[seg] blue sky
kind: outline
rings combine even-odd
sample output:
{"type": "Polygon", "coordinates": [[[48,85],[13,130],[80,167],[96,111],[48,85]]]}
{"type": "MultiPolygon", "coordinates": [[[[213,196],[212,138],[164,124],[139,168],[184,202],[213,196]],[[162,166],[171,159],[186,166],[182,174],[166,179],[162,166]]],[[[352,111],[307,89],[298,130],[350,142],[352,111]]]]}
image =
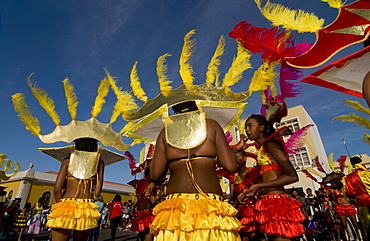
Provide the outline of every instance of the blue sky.
{"type": "MultiPolygon", "coordinates": [[[[50,133],[54,128],[53,123],[36,102],[26,84],[26,79],[31,73],[35,73],[33,78],[54,100],[63,125],[71,122],[66,106],[61,80],[68,76],[78,97],[77,120],[85,120],[90,118],[90,110],[93,105],[99,83],[104,76],[103,68],[107,68],[111,74],[118,77],[117,83],[125,89],[129,90],[129,78],[131,67],[138,60],[138,72],[142,85],[149,98],[154,98],[159,92],[155,69],[157,57],[166,53],[173,54],[168,60],[168,75],[173,82],[171,86],[176,87],[182,84],[178,72],[178,61],[183,43],[183,37],[188,31],[195,29],[196,48],[192,61],[196,75],[195,85],[203,83],[208,63],[216,46],[220,35],[226,36],[226,50],[222,59],[221,74],[226,72],[236,51],[236,42],[227,35],[238,22],[245,20],[257,26],[271,28],[270,23],[260,14],[253,0],[190,0],[186,1],[168,0],[107,0],[103,1],[91,0],[22,0],[18,1],[2,0],[0,4],[1,21],[0,26],[0,110],[1,146],[0,153],[4,153],[13,161],[18,161],[24,171],[30,163],[34,163],[36,171],[58,171],[60,163],[38,151],[38,147],[64,146],[66,143],[44,144],[26,130],[14,111],[11,101],[11,95],[18,92],[24,93],[33,114],[41,120],[42,134],[50,133]]],[[[317,86],[300,83],[303,93],[287,101],[289,107],[303,105],[319,128],[327,154],[334,153],[336,158],[347,153],[341,139],[345,139],[351,155],[358,153],[366,153],[368,145],[361,140],[365,129],[350,123],[332,122],[333,117],[352,111],[342,103],[341,99],[351,99],[365,103],[362,99],[317,86]]],[[[298,8],[315,13],[320,17],[326,19],[325,25],[330,24],[336,17],[338,10],[331,8],[325,3],[320,1],[274,0],[273,3],[282,3],[294,9],[298,8]]],[[[127,160],[106,167],[105,180],[126,183],[134,178],[130,175],[127,160]]],[[[253,69],[247,70],[243,79],[232,89],[237,92],[247,90],[254,70],[260,65],[259,56],[252,56],[253,69]]],[[[115,99],[111,93],[106,104],[98,117],[99,121],[108,122],[115,99]]],[[[260,103],[259,93],[254,93],[244,114],[248,116],[253,113],[259,113],[260,103]]],[[[340,52],[331,61],[363,48],[360,43],[340,52]]],[[[315,43],[315,34],[304,34],[298,38],[305,38],[308,43],[315,43]]],[[[119,131],[125,123],[121,118],[113,125],[114,130],[119,131]]],[[[129,150],[138,158],[139,146],[129,150]]],[[[305,70],[305,75],[312,73],[315,69],[305,70]]]]}

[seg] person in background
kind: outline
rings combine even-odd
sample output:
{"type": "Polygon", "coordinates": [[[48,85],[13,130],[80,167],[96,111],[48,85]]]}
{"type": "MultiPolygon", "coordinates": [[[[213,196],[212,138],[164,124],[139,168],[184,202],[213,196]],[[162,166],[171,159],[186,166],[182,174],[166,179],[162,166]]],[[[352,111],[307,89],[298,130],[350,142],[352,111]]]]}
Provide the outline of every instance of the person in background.
{"type": "Polygon", "coordinates": [[[98,210],[100,214],[100,216],[101,217],[97,218],[98,224],[98,226],[90,230],[88,241],[93,241],[91,240],[98,241],[99,234],[102,217],[102,213],[105,205],[104,201],[103,196],[99,196],[95,203],[98,207],[98,210]]]}
{"type": "MultiPolygon", "coordinates": [[[[281,134],[291,133],[288,128],[283,128],[276,133],[272,125],[263,115],[252,115],[245,121],[245,132],[250,140],[255,141],[258,145],[259,150],[257,156],[257,160],[260,167],[261,182],[253,185],[248,189],[244,191],[245,196],[250,197],[255,196],[259,190],[260,195],[255,207],[257,211],[257,220],[260,225],[260,232],[265,233],[269,238],[269,240],[293,240],[297,237],[303,235],[305,232],[302,222],[306,219],[301,210],[302,204],[298,201],[288,195],[285,191],[284,186],[298,181],[298,175],[292,164],[289,160],[289,157],[281,134]]],[[[238,151],[246,148],[246,137],[242,135],[241,142],[235,147],[238,151]]]]}
{"type": "Polygon", "coordinates": [[[349,198],[354,197],[356,200],[360,215],[362,224],[365,232],[364,240],[370,240],[370,172],[363,163],[361,157],[355,156],[349,159],[354,168],[353,172],[342,178],[342,182],[344,186],[344,191],[349,198]]]}
{"type": "Polygon", "coordinates": [[[113,241],[115,238],[117,227],[121,224],[122,220],[123,205],[121,201],[122,199],[120,195],[118,194],[116,194],[113,199],[111,204],[109,206],[110,213],[109,218],[111,226],[111,240],[113,241]]]}
{"type": "Polygon", "coordinates": [[[21,211],[16,220],[14,224],[15,231],[14,233],[14,237],[18,235],[18,241],[21,241],[21,238],[24,232],[27,227],[27,223],[28,219],[27,218],[29,217],[31,209],[31,203],[26,203],[24,207],[21,211]]]}
{"type": "Polygon", "coordinates": [[[44,201],[44,197],[40,197],[37,203],[31,206],[32,220],[31,218],[30,224],[27,231],[28,235],[28,240],[30,241],[32,240],[34,235],[39,235],[41,228],[41,218],[42,210],[45,208],[43,207],[44,201]]]}

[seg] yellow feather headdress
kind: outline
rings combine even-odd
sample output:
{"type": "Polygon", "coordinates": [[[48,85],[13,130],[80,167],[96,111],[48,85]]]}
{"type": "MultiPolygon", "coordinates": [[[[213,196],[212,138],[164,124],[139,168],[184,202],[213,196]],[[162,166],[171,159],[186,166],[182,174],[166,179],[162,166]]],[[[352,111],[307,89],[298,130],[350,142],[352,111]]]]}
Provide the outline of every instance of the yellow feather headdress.
{"type": "Polygon", "coordinates": [[[20,166],[18,162],[13,162],[4,154],[0,154],[0,168],[3,168],[3,170],[0,170],[0,180],[4,180],[4,181],[9,179],[10,177],[15,175],[21,167],[20,166]],[[9,175],[9,176],[5,174],[5,172],[10,171],[13,165],[15,166],[13,169],[13,173],[9,175]]]}
{"type": "MultiPolygon", "coordinates": [[[[123,91],[116,84],[115,79],[105,69],[106,77],[101,80],[98,90],[94,105],[91,111],[92,118],[85,121],[76,120],[78,102],[74,89],[68,78],[64,78],[63,82],[68,109],[72,119],[70,123],[66,125],[60,125],[60,119],[55,109],[54,101],[48,95],[45,91],[30,80],[31,74],[27,79],[27,83],[31,90],[33,95],[37,100],[40,105],[52,119],[56,126],[53,132],[46,134],[40,134],[41,130],[39,122],[37,118],[33,117],[22,93],[17,93],[12,96],[13,105],[15,110],[27,129],[34,135],[38,136],[41,141],[48,144],[62,141],[63,142],[70,143],[79,138],[92,138],[98,140],[105,146],[113,147],[121,151],[127,150],[131,145],[123,143],[120,133],[115,132],[112,128],[111,124],[116,121],[117,117],[124,112],[138,108],[130,93],[123,91]],[[117,100],[109,123],[102,123],[95,117],[100,113],[105,102],[105,98],[108,94],[111,88],[117,97],[117,100]]],[[[65,148],[70,149],[70,147],[65,147],[64,149],[52,148],[57,151],[63,152],[65,148]]],[[[59,160],[53,153],[41,150],[59,160]]]]}
{"type": "MultiPolygon", "coordinates": [[[[233,125],[242,113],[246,105],[244,101],[249,97],[251,92],[247,91],[240,93],[235,93],[231,91],[230,87],[236,84],[242,77],[244,71],[252,67],[249,61],[251,54],[238,43],[237,53],[228,71],[220,84],[219,81],[220,73],[218,68],[221,64],[220,57],[223,55],[225,46],[225,38],[221,36],[213,56],[210,61],[206,75],[206,80],[204,84],[198,85],[193,84],[195,78],[193,69],[191,63],[191,58],[194,52],[195,42],[191,37],[196,33],[192,29],[184,38],[184,45],[180,56],[179,65],[179,74],[184,84],[174,90],[169,84],[172,83],[165,74],[167,70],[165,63],[166,58],[172,55],[168,53],[159,57],[157,64],[157,72],[161,93],[153,99],[145,100],[141,97],[146,95],[138,83],[138,79],[135,75],[131,77],[131,87],[140,89],[132,91],[137,97],[145,102],[138,110],[132,112],[128,111],[123,113],[123,119],[129,122],[132,128],[126,128],[120,132],[124,132],[124,136],[135,138],[152,143],[156,138],[159,132],[163,128],[163,124],[160,118],[163,115],[168,115],[168,108],[180,103],[191,101],[195,101],[199,109],[205,112],[208,117],[219,122],[226,132],[233,125]]],[[[136,62],[134,66],[136,70],[136,62]]]]}

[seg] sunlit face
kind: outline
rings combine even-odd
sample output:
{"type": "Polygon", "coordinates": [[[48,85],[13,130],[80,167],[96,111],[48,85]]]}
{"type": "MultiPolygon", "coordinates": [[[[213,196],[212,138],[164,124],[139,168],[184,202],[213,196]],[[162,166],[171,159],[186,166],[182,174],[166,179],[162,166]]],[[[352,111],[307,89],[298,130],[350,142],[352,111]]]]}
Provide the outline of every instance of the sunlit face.
{"type": "Polygon", "coordinates": [[[259,138],[262,134],[262,131],[264,127],[259,125],[257,121],[253,118],[250,118],[246,121],[245,126],[245,131],[247,135],[250,140],[255,140],[259,138]]]}

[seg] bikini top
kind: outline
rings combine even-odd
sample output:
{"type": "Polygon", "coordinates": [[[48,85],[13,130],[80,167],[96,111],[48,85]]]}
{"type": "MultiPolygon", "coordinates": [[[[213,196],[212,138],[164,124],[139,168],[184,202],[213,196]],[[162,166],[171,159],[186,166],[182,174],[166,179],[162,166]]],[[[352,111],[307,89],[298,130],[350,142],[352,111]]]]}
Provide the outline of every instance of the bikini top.
{"type": "Polygon", "coordinates": [[[284,172],[280,165],[276,163],[270,154],[266,152],[266,143],[272,140],[278,140],[282,145],[284,149],[285,154],[289,161],[289,156],[285,145],[282,137],[283,136],[279,133],[285,130],[284,129],[289,127],[284,127],[279,131],[274,133],[264,140],[261,147],[259,149],[257,156],[257,161],[259,166],[261,167],[260,172],[261,175],[266,172],[270,170],[276,170],[280,172],[284,172]]]}

